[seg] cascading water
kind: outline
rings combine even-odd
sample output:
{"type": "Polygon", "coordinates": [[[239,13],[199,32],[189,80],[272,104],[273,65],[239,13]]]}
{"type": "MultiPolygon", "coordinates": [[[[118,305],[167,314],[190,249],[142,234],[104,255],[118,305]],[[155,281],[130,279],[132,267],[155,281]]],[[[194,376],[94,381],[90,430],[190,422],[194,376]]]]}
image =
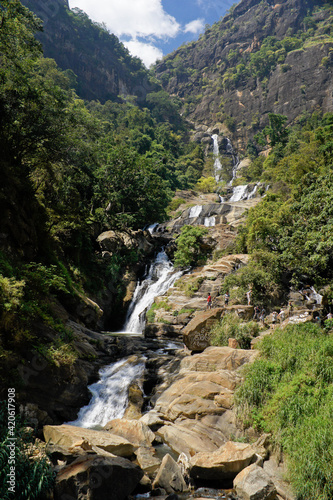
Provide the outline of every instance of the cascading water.
{"type": "Polygon", "coordinates": [[[205,217],[204,221],[204,225],[207,227],[211,227],[215,226],[216,222],[216,218],[215,216],[211,216],[209,217],[205,217]]]}
{"type": "Polygon", "coordinates": [[[189,218],[194,218],[198,217],[201,213],[202,209],[202,205],[196,205],[192,207],[191,208],[189,214],[189,218]]]}
{"type": "Polygon", "coordinates": [[[213,140],[213,155],[215,156],[214,167],[214,172],[216,181],[219,181],[220,179],[219,172],[222,168],[222,165],[219,159],[219,154],[218,135],[216,134],[214,134],[211,136],[213,140]]]}
{"type": "Polygon", "coordinates": [[[128,405],[128,388],[132,382],[140,380],[143,376],[145,365],[145,358],[137,358],[137,356],[132,356],[131,358],[123,359],[107,366],[103,368],[99,371],[100,380],[96,383],[88,387],[92,394],[92,398],[88,405],[81,409],[76,420],[68,423],[76,426],[90,428],[102,427],[109,421],[116,418],[122,418],[128,405]]]}
{"type": "Polygon", "coordinates": [[[128,311],[123,331],[130,333],[142,333],[145,323],[145,311],[147,311],[154,302],[155,297],[162,295],[167,291],[182,274],[182,271],[175,271],[165,252],[161,250],[150,268],[147,276],[142,282],[138,282],[133,298],[128,311]]]}

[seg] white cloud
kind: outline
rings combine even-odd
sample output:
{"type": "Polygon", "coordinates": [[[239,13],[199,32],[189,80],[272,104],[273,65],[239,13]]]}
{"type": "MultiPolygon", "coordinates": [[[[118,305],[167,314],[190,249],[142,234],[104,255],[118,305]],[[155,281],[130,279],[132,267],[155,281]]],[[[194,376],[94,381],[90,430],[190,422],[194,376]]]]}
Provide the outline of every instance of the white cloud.
{"type": "Polygon", "coordinates": [[[176,37],[181,31],[181,27],[174,17],[170,15],[163,9],[162,0],[69,0],[70,8],[77,7],[86,12],[92,20],[105,24],[109,31],[113,33],[120,38],[131,54],[137,56],[142,59],[145,65],[149,66],[164,55],[162,51],[154,45],[154,41],[158,39],[164,39],[176,37]],[[147,42],[137,40],[137,37],[147,39],[147,42]],[[131,40],[125,41],[129,36],[131,40]]]}
{"type": "Polygon", "coordinates": [[[184,31],[186,33],[191,33],[196,34],[202,31],[205,25],[203,19],[197,19],[190,22],[185,26],[184,31]]]}
{"type": "Polygon", "coordinates": [[[88,14],[90,18],[98,22],[104,22],[110,31],[119,37],[124,36],[141,37],[151,36],[159,38],[166,37],[175,37],[180,31],[180,25],[173,16],[164,11],[161,0],[125,0],[121,1],[117,0],[69,0],[70,8],[78,7],[88,14]]]}
{"type": "Polygon", "coordinates": [[[156,60],[163,58],[163,52],[155,46],[151,44],[138,41],[134,39],[128,42],[123,42],[133,56],[137,56],[142,60],[146,67],[149,67],[156,62],[156,60]]]}

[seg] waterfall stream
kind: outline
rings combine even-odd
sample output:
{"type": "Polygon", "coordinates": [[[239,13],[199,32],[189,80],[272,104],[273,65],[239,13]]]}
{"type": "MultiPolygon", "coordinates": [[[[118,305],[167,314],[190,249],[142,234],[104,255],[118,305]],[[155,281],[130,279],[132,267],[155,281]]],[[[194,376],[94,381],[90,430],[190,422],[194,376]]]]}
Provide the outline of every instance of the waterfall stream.
{"type": "Polygon", "coordinates": [[[150,267],[147,277],[137,284],[133,298],[129,307],[123,330],[124,332],[133,333],[142,333],[145,325],[145,312],[150,308],[154,301],[155,297],[162,295],[168,290],[183,273],[182,271],[175,271],[173,266],[166,255],[165,251],[160,251],[155,260],[150,267]]]}
{"type": "Polygon", "coordinates": [[[98,382],[89,386],[92,397],[88,405],[81,409],[76,420],[68,423],[72,425],[88,428],[102,427],[109,421],[116,418],[122,418],[127,407],[128,401],[128,388],[133,381],[139,381],[143,376],[145,365],[145,357],[139,358],[133,355],[132,357],[118,361],[102,368],[99,372],[100,378],[98,382]]]}

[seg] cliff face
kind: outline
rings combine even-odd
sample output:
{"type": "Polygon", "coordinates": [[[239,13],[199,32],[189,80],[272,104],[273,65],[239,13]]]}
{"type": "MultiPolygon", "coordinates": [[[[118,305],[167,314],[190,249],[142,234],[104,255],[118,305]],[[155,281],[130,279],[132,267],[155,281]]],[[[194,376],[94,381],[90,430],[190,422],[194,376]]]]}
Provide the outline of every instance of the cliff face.
{"type": "Polygon", "coordinates": [[[109,33],[100,25],[91,21],[86,14],[78,9],[70,10],[67,0],[58,0],[54,2],[44,3],[38,0],[24,0],[21,2],[43,20],[45,30],[37,36],[42,43],[45,57],[53,58],[61,69],[73,71],[77,78],[76,89],[80,97],[89,100],[99,100],[104,103],[107,99],[116,100],[119,95],[139,95],[148,90],[147,72],[140,59],[131,57],[128,52],[115,35],[109,33]]]}
{"type": "Polygon", "coordinates": [[[312,111],[319,107],[325,112],[333,110],[332,95],[333,34],[331,30],[333,13],[332,9],[320,1],[308,0],[281,0],[278,4],[271,0],[243,0],[223,19],[206,30],[199,40],[182,47],[165,58],[154,70],[168,92],[179,95],[183,99],[185,116],[193,122],[209,125],[216,122],[225,122],[242,147],[256,132],[259,128],[267,123],[267,115],[272,112],[286,114],[290,123],[302,112],[312,111]]]}

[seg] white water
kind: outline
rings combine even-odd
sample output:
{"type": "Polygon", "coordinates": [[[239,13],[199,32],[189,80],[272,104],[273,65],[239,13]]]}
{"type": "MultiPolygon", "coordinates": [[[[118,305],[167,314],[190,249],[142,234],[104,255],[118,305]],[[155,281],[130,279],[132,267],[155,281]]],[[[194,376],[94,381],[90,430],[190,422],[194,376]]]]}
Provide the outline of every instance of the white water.
{"type": "Polygon", "coordinates": [[[246,195],[247,185],[239,185],[241,186],[236,186],[233,190],[233,194],[229,200],[229,202],[237,202],[244,199],[245,193],[246,195]]]}
{"type": "Polygon", "coordinates": [[[214,170],[215,180],[218,181],[220,180],[219,172],[222,168],[222,165],[219,159],[219,153],[218,136],[219,135],[215,134],[211,136],[213,140],[213,154],[215,157],[214,166],[214,170]]]}
{"type": "Polygon", "coordinates": [[[151,235],[159,225],[159,223],[155,223],[151,224],[151,225],[147,227],[147,229],[151,235]]]}
{"type": "Polygon", "coordinates": [[[215,226],[216,221],[216,217],[214,216],[210,216],[212,217],[205,217],[204,221],[204,225],[207,227],[211,227],[215,226]]]}
{"type": "Polygon", "coordinates": [[[189,218],[194,218],[199,216],[202,210],[202,205],[196,205],[192,207],[191,208],[189,214],[189,218]]]}
{"type": "Polygon", "coordinates": [[[92,398],[89,404],[81,409],[76,420],[68,423],[76,426],[88,428],[103,426],[109,421],[116,418],[122,418],[128,405],[128,388],[133,381],[137,381],[142,378],[145,366],[145,358],[138,359],[135,355],[133,357],[121,360],[111,364],[103,368],[99,371],[100,380],[96,383],[88,387],[92,394],[92,398]]]}
{"type": "Polygon", "coordinates": [[[157,256],[154,262],[150,267],[147,277],[142,282],[138,282],[133,298],[129,307],[123,331],[130,333],[142,333],[145,325],[145,312],[150,308],[154,301],[155,297],[162,295],[167,291],[182,274],[182,271],[175,272],[172,264],[169,260],[165,252],[161,251],[157,256]]]}

